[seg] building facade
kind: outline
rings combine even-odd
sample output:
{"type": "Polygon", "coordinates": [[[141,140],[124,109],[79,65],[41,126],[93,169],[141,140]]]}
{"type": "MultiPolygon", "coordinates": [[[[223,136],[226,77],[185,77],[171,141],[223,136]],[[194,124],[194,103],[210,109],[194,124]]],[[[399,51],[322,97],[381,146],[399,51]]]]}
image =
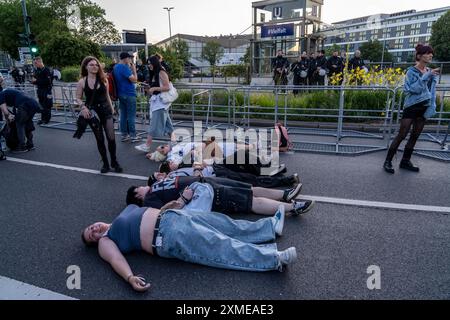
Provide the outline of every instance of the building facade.
{"type": "Polygon", "coordinates": [[[252,67],[252,73],[259,76],[270,75],[272,72],[271,61],[275,57],[278,50],[282,50],[290,60],[296,59],[302,51],[313,51],[317,49],[317,40],[315,35],[320,29],[322,14],[323,0],[264,0],[252,2],[253,16],[252,67]]]}
{"type": "Polygon", "coordinates": [[[379,14],[371,16],[362,17],[334,23],[330,25],[324,26],[318,34],[322,41],[324,48],[330,47],[335,44],[341,47],[342,50],[348,50],[351,55],[363,44],[371,40],[377,40],[383,43],[388,51],[394,56],[394,62],[402,62],[410,60],[415,50],[415,46],[419,43],[426,43],[430,40],[433,24],[450,9],[450,7],[445,7],[423,11],[410,10],[391,14],[379,14]]]}

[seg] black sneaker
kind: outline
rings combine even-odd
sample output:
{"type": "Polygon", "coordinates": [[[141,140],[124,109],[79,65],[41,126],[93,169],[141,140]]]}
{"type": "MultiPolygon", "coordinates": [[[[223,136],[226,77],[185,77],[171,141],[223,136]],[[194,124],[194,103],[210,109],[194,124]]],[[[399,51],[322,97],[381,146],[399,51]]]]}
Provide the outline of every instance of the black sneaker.
{"type": "Polygon", "coordinates": [[[291,212],[293,217],[294,216],[297,217],[304,214],[308,212],[314,207],[315,203],[315,201],[295,201],[294,199],[293,205],[294,203],[294,208],[291,212]]]}
{"type": "Polygon", "coordinates": [[[28,145],[26,147],[28,151],[32,151],[36,149],[36,147],[32,144],[28,145]]]}
{"type": "Polygon", "coordinates": [[[120,166],[118,162],[115,162],[111,164],[111,166],[114,170],[117,173],[121,173],[123,172],[123,168],[120,166]]]}
{"type": "Polygon", "coordinates": [[[283,201],[289,203],[299,195],[302,189],[302,184],[300,183],[293,188],[285,190],[283,197],[283,201]]]}
{"type": "Polygon", "coordinates": [[[19,147],[11,151],[12,153],[16,154],[20,154],[25,153],[29,151],[26,147],[19,147]]]}

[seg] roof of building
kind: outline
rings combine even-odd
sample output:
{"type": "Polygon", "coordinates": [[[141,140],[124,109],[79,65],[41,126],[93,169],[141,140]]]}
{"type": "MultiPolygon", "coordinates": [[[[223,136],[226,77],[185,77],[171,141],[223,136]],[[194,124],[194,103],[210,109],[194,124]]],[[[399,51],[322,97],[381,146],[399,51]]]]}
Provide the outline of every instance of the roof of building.
{"type": "Polygon", "coordinates": [[[251,39],[253,38],[253,35],[224,35],[213,37],[215,36],[199,36],[183,34],[177,34],[169,38],[165,39],[155,44],[156,46],[160,46],[165,44],[168,42],[178,39],[184,40],[188,40],[205,43],[211,41],[215,41],[219,43],[222,47],[229,48],[234,48],[249,44],[251,39]]]}

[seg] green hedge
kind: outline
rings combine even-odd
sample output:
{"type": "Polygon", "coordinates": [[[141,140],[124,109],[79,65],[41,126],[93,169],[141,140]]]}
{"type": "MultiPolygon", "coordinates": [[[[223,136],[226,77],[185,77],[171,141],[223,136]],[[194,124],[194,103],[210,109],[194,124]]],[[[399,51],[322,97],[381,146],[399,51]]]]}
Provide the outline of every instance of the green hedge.
{"type": "Polygon", "coordinates": [[[80,67],[78,66],[72,66],[70,67],[66,67],[62,69],[61,73],[62,81],[67,82],[76,82],[79,80],[80,74],[80,67]]]}

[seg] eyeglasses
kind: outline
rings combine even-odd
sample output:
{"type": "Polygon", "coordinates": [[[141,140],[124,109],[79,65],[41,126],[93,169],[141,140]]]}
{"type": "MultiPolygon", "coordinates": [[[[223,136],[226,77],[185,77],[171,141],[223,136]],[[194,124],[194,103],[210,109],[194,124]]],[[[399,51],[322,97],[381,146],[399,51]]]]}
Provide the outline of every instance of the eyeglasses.
{"type": "Polygon", "coordinates": [[[88,67],[99,67],[99,65],[97,64],[88,64],[88,67]]]}

